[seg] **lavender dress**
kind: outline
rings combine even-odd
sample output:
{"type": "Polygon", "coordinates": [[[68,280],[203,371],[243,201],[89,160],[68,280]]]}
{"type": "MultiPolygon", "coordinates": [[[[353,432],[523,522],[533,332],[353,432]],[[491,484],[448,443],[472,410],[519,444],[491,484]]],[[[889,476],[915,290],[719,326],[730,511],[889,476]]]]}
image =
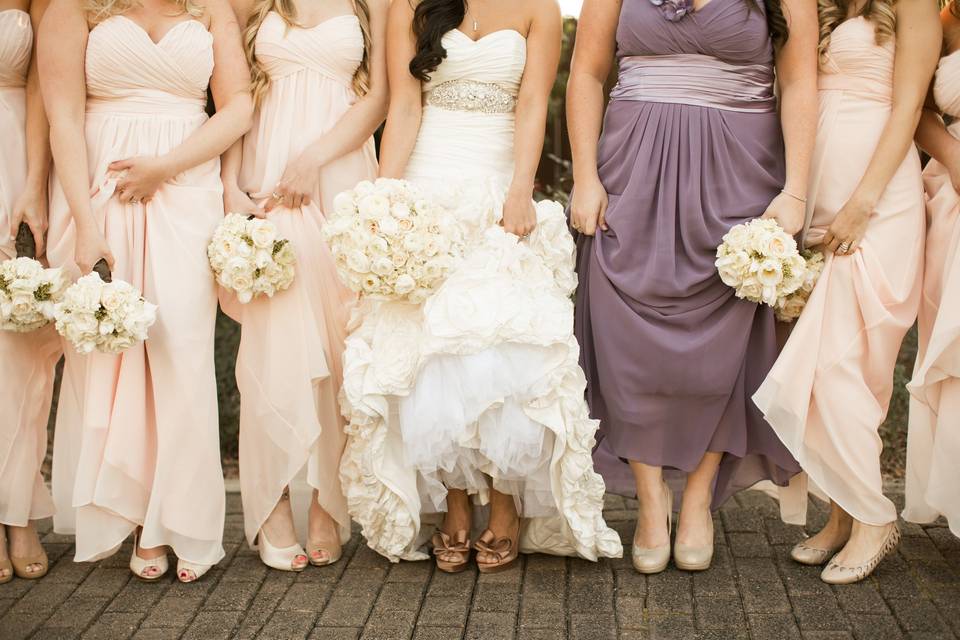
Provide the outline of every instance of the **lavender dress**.
{"type": "Polygon", "coordinates": [[[768,478],[783,486],[800,469],[750,400],[776,359],[777,349],[772,310],[739,299],[719,278],[714,266],[716,248],[730,227],[759,216],[784,185],[785,170],[783,141],[773,95],[773,51],[762,6],[747,7],[748,0],[712,0],[700,10],[685,14],[669,1],[658,7],[649,0],[624,0],[617,32],[619,78],[610,101],[599,146],[599,174],[609,196],[608,231],[580,239],[576,332],[581,344],[591,412],[602,421],[593,461],[612,492],[633,496],[636,487],[627,459],[690,473],[707,451],[724,453],[714,498],[715,507],[737,490],[768,478]]]}

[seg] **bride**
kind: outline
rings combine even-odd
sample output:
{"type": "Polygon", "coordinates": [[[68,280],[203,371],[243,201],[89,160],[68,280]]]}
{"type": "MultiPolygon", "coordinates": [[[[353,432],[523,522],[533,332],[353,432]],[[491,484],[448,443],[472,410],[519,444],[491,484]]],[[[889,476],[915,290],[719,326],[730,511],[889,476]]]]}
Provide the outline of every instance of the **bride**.
{"type": "Polygon", "coordinates": [[[541,552],[595,558],[621,556],[620,537],[602,521],[603,481],[593,471],[590,455],[597,425],[589,416],[583,397],[585,379],[577,363],[578,347],[572,335],[573,246],[560,205],[532,202],[535,175],[543,143],[547,105],[560,53],[561,23],[556,4],[539,0],[423,0],[418,4],[393,2],[388,19],[387,54],[391,97],[381,156],[380,176],[410,180],[435,193],[455,193],[458,215],[471,217],[475,240],[461,265],[423,305],[365,300],[356,317],[345,350],[344,408],[350,423],[341,474],[350,509],[372,548],[394,561],[426,559],[421,547],[430,536],[438,568],[452,573],[466,568],[473,547],[480,572],[499,572],[514,563],[519,552],[541,552]]]}

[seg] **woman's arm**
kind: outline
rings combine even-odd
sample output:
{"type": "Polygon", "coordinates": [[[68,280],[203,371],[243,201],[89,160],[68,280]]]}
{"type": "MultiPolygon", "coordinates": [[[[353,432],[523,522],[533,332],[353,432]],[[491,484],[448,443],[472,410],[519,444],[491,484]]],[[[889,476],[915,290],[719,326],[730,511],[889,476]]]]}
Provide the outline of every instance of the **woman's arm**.
{"type": "Polygon", "coordinates": [[[901,164],[914,138],[923,107],[925,97],[940,54],[942,35],[936,4],[927,0],[900,0],[897,4],[896,51],[893,85],[893,105],[889,117],[867,169],[851,197],[840,211],[824,237],[825,250],[836,252],[844,245],[848,253],[856,250],[865,233],[868,222],[889,182],[901,164]]]}
{"type": "Polygon", "coordinates": [[[113,257],[107,244],[97,226],[90,205],[90,181],[87,159],[87,148],[84,131],[86,90],[84,65],[88,26],[85,13],[77,0],[52,0],[41,24],[38,39],[37,56],[42,97],[49,124],[50,146],[57,169],[57,178],[62,188],[75,225],[76,235],[76,262],[82,273],[90,272],[95,263],[103,257],[112,268],[113,257]]]}
{"type": "MultiPolygon", "coordinates": [[[[960,193],[960,142],[948,132],[933,95],[933,84],[932,82],[915,137],[917,144],[927,153],[946,167],[950,174],[954,189],[960,193]]],[[[960,22],[953,14],[949,5],[941,13],[941,20],[944,36],[943,54],[946,55],[956,51],[960,45],[960,22]]]]}
{"type": "Polygon", "coordinates": [[[110,164],[110,170],[126,172],[117,182],[117,191],[120,198],[131,201],[148,201],[164,181],[222,154],[250,128],[254,102],[249,92],[250,78],[242,47],[239,23],[227,0],[207,0],[205,8],[210,16],[210,32],[213,37],[214,69],[210,85],[217,112],[184,142],[162,156],[129,158],[110,164]]]}
{"type": "Polygon", "coordinates": [[[393,0],[389,8],[386,31],[386,66],[389,90],[389,105],[385,128],[381,141],[379,176],[391,178],[402,178],[410,155],[414,148],[419,131],[422,112],[422,89],[420,81],[409,73],[409,64],[416,52],[416,42],[412,29],[413,9],[409,0],[393,0]]]}
{"type": "Polygon", "coordinates": [[[536,224],[536,215],[532,200],[535,179],[543,148],[547,113],[550,95],[557,74],[562,42],[562,22],[559,7],[555,1],[548,2],[540,0],[534,3],[535,9],[527,36],[527,58],[517,98],[514,140],[514,172],[503,208],[503,226],[506,231],[524,237],[532,231],[536,224]]]}
{"type": "MultiPolygon", "coordinates": [[[[239,178],[243,157],[243,136],[227,149],[221,157],[221,178],[224,189],[224,213],[236,213],[261,217],[265,215],[264,210],[251,200],[248,194],[239,187],[239,178]]],[[[253,0],[231,0],[230,4],[238,21],[242,33],[253,11],[253,0]]]]}
{"type": "MultiPolygon", "coordinates": [[[[369,89],[356,103],[349,108],[331,129],[309,145],[298,158],[287,166],[281,179],[275,190],[283,199],[284,203],[295,208],[310,202],[310,197],[317,180],[317,169],[342,156],[359,148],[368,141],[385,118],[389,96],[387,84],[386,43],[388,0],[369,0],[371,37],[369,89]]],[[[272,198],[265,207],[268,211],[278,205],[278,201],[272,198]]]]}
{"type": "Polygon", "coordinates": [[[604,216],[608,202],[606,192],[598,176],[597,151],[602,125],[604,106],[604,84],[611,71],[616,49],[616,32],[622,0],[585,0],[578,25],[567,91],[567,125],[573,160],[574,186],[571,204],[571,224],[577,230],[587,235],[594,236],[597,226],[606,231],[604,216]]]}
{"type": "MultiPolygon", "coordinates": [[[[39,83],[39,75],[37,61],[37,47],[34,46],[29,69],[26,88],[26,127],[27,181],[23,192],[19,194],[13,208],[10,235],[16,237],[21,223],[25,221],[32,231],[38,256],[43,255],[47,225],[47,187],[51,158],[49,139],[49,127],[43,106],[39,83]]],[[[34,33],[38,32],[42,17],[48,5],[48,0],[32,0],[30,4],[30,15],[34,33]]]]}
{"type": "Polygon", "coordinates": [[[786,177],[783,190],[768,207],[763,217],[774,218],[787,233],[793,235],[802,230],[805,219],[807,188],[811,158],[815,141],[818,116],[818,89],[817,85],[818,65],[818,17],[815,3],[804,0],[782,0],[782,7],[789,26],[789,36],[776,53],[777,76],[780,89],[780,110],[786,157],[786,177]]]}

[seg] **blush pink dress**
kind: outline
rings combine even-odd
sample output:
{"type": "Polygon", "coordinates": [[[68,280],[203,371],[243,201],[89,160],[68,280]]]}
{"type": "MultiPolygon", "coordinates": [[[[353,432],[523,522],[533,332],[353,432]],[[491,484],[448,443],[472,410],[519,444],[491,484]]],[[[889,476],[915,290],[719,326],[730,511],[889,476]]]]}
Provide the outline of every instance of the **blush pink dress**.
{"type": "MultiPolygon", "coordinates": [[[[0,466],[0,524],[24,526],[30,521],[53,515],[53,503],[42,476],[41,467],[47,448],[46,426],[51,402],[55,365],[59,357],[59,338],[51,325],[27,334],[0,331],[0,466]]],[[[25,186],[27,170],[25,124],[25,83],[32,48],[33,36],[30,18],[26,12],[13,9],[0,12],[0,140],[4,149],[0,153],[0,262],[17,256],[13,239],[9,233],[14,204],[25,186]]]]}
{"type": "MultiPolygon", "coordinates": [[[[375,178],[377,167],[372,137],[361,147],[320,168],[311,204],[296,210],[276,208],[269,215],[282,237],[290,240],[297,254],[296,276],[290,288],[270,298],[258,298],[243,306],[230,295],[221,296],[227,312],[243,324],[236,373],[241,399],[240,448],[240,476],[247,539],[251,544],[288,484],[297,507],[317,489],[320,505],[339,523],[341,540],[350,539],[350,521],[337,470],[346,441],[337,397],[343,380],[341,363],[347,323],[355,297],[338,279],[333,260],[321,235],[325,210],[331,210],[334,197],[360,181],[375,178]]],[[[254,124],[244,141],[240,186],[261,203],[271,196],[288,163],[296,159],[304,148],[332,129],[357,99],[352,80],[364,53],[363,37],[356,15],[334,17],[312,28],[289,27],[277,13],[269,13],[261,25],[255,44],[256,57],[270,78],[270,86],[256,114],[254,124]]],[[[305,514],[307,509],[297,508],[294,513],[305,514]]],[[[306,534],[300,521],[301,539],[306,534]]]]}
{"type": "MultiPolygon", "coordinates": [[[[944,515],[953,533],[960,537],[960,426],[957,422],[960,411],[960,302],[957,298],[960,285],[960,223],[960,197],[954,189],[947,167],[932,159],[923,172],[928,222],[925,277],[919,319],[919,351],[913,379],[908,387],[912,395],[907,447],[906,506],[902,515],[910,522],[929,523],[944,515]]],[[[949,116],[960,117],[960,50],[940,60],[934,86],[936,104],[949,116]]],[[[954,136],[960,136],[960,124],[955,120],[948,129],[954,136]]]]}
{"type": "MultiPolygon", "coordinates": [[[[212,565],[221,560],[225,497],[220,458],[214,356],[214,330],[217,302],[216,288],[205,250],[222,214],[222,189],[217,158],[192,168],[164,183],[147,205],[127,204],[113,194],[115,180],[106,169],[111,161],[140,156],[158,156],[181,144],[205,122],[206,92],[213,68],[213,38],[202,23],[191,19],[177,24],[157,43],[136,22],[117,14],[94,27],[89,34],[85,62],[87,91],[85,129],[94,216],[116,259],[114,276],[141,288],[146,299],[158,305],[157,321],[145,342],[117,356],[96,353],[81,358],[69,345],[58,414],[55,449],[54,492],[58,507],[57,530],[76,533],[76,560],[95,560],[113,553],[137,526],[143,525],[141,547],[170,546],[179,558],[199,565],[212,565]]],[[[52,193],[50,260],[74,270],[75,237],[71,215],[61,189],[57,185],[52,193]]]]}
{"type": "MultiPolygon", "coordinates": [[[[883,494],[880,461],[882,443],[878,430],[886,415],[893,388],[894,368],[902,339],[915,320],[920,300],[924,237],[924,206],[919,153],[911,147],[877,204],[859,251],[845,256],[828,255],[821,278],[774,367],[753,398],[777,434],[802,466],[812,483],[855,518],[870,525],[884,525],[897,519],[896,506],[883,494]]],[[[819,124],[811,174],[806,246],[816,246],[863,176],[891,113],[895,48],[892,38],[878,46],[873,24],[862,17],[843,22],[833,33],[826,60],[821,65],[819,81],[819,124]]]]}

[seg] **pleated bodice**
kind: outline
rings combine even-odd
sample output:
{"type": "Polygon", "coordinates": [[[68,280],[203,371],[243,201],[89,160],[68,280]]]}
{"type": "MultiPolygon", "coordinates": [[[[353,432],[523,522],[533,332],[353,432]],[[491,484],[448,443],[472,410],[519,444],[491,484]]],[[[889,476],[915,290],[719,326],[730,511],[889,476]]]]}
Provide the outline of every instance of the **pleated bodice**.
{"type": "Polygon", "coordinates": [[[0,11],[0,87],[24,87],[26,80],[33,40],[33,35],[30,17],[26,12],[16,9],[0,11]]]}

